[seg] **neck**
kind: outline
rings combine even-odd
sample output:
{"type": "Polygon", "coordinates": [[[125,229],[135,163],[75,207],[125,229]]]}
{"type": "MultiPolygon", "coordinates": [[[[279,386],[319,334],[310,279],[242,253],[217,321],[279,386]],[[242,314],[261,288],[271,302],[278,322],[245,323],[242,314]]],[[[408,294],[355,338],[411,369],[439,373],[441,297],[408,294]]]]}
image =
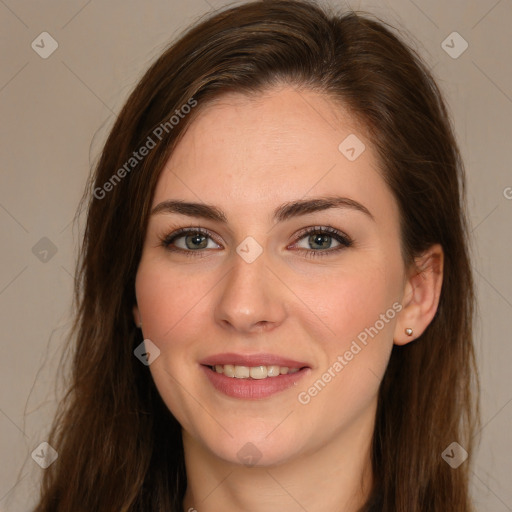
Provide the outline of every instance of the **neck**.
{"type": "Polygon", "coordinates": [[[334,433],[330,441],[322,446],[292,457],[282,464],[263,467],[249,467],[222,460],[183,430],[183,438],[187,476],[187,491],[183,501],[184,511],[213,512],[240,510],[259,512],[274,510],[320,512],[357,512],[369,497],[373,483],[371,464],[371,451],[376,403],[364,414],[340,432],[334,433]]]}

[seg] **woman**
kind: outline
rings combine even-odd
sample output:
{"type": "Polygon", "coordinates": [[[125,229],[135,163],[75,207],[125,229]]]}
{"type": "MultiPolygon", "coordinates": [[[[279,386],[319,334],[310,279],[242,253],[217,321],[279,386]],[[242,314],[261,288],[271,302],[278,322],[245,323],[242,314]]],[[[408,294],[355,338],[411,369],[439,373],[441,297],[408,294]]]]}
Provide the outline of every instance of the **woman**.
{"type": "Polygon", "coordinates": [[[38,511],[300,510],[317,511],[470,511],[468,468],[478,421],[477,380],[472,342],[473,284],[468,254],[463,165],[441,94],[422,61],[382,23],[352,12],[332,16],[310,2],[256,1],[215,14],[189,30],[152,65],[128,99],[107,140],[88,192],[88,213],[77,287],[76,347],[72,385],[62,405],[49,441],[60,456],[45,472],[38,511]]]}

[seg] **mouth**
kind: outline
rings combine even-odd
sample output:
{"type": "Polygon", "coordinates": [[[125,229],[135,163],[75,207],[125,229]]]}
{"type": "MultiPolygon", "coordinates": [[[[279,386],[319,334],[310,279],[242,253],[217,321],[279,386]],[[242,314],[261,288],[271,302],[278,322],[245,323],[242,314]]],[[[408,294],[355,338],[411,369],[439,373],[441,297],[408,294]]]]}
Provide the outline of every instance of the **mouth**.
{"type": "Polygon", "coordinates": [[[251,355],[229,354],[220,354],[201,361],[200,365],[206,375],[210,384],[218,391],[230,397],[249,400],[266,398],[283,391],[297,384],[299,380],[311,371],[311,367],[306,363],[296,361],[268,354],[251,355]]]}

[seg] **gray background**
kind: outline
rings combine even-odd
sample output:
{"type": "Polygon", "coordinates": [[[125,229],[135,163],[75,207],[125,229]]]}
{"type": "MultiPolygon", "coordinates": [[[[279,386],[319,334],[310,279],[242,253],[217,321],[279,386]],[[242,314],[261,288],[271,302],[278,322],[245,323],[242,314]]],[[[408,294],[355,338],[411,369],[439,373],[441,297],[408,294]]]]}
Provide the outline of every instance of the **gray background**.
{"type": "MultiPolygon", "coordinates": [[[[2,347],[0,386],[0,511],[25,511],[35,503],[37,482],[43,471],[31,458],[32,451],[45,439],[62,385],[56,374],[70,320],[75,251],[81,230],[71,224],[89,170],[120,107],[146,67],[184,28],[207,12],[228,5],[223,0],[98,1],[70,0],[32,1],[0,0],[1,67],[0,74],[0,233],[1,237],[0,304],[2,347]],[[45,30],[58,42],[58,49],[45,60],[30,45],[45,30]]],[[[403,0],[348,2],[331,0],[332,5],[368,10],[394,25],[430,65],[448,101],[468,173],[468,199],[473,240],[473,264],[480,307],[475,333],[482,383],[483,428],[472,479],[472,490],[479,510],[493,512],[512,511],[511,458],[512,390],[510,386],[512,291],[510,218],[512,214],[511,136],[512,132],[512,89],[511,54],[512,0],[424,1],[403,0]],[[453,58],[442,48],[442,42],[456,30],[470,46],[457,58],[453,58]]],[[[461,50],[460,41],[455,41],[453,51],[461,50]]]]}

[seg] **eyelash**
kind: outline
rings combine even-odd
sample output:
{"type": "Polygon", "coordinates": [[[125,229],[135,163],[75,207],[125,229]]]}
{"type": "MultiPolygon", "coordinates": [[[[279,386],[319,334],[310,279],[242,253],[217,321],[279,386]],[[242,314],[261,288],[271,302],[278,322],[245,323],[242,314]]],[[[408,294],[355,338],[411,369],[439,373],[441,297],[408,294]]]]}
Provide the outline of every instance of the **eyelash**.
{"type": "MultiPolygon", "coordinates": [[[[293,245],[297,244],[301,239],[314,234],[322,234],[330,236],[341,244],[332,249],[320,250],[315,250],[299,248],[298,250],[305,252],[305,257],[322,257],[327,255],[331,255],[349,247],[353,246],[353,241],[350,237],[334,228],[327,226],[315,226],[306,228],[299,232],[293,245]]],[[[170,246],[174,241],[184,235],[189,234],[199,234],[204,235],[210,238],[216,243],[218,243],[208,230],[203,228],[190,226],[181,228],[175,231],[170,234],[160,238],[161,244],[165,249],[171,252],[176,252],[185,253],[187,256],[194,257],[199,255],[196,253],[203,253],[204,249],[196,250],[186,250],[170,246]]]]}

